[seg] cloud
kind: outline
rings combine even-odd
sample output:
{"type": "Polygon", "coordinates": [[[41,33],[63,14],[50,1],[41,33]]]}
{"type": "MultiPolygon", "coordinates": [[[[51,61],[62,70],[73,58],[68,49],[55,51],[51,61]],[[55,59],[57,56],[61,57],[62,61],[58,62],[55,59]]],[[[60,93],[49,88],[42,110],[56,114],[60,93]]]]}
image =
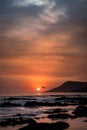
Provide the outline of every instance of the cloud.
{"type": "Polygon", "coordinates": [[[17,0],[13,1],[13,6],[23,7],[27,6],[26,7],[30,5],[35,5],[40,6],[44,5],[48,3],[48,0],[47,1],[45,0],[17,0]]]}
{"type": "Polygon", "coordinates": [[[0,66],[1,72],[0,70],[1,74],[6,75],[19,75],[40,76],[53,78],[52,82],[50,81],[49,83],[55,82],[59,79],[69,79],[87,80],[86,76],[87,74],[87,67],[86,69],[87,63],[86,61],[87,57],[87,13],[86,15],[87,9],[87,1],[85,0],[75,0],[77,1],[69,0],[70,1],[64,0],[28,0],[2,0],[4,1],[0,1],[0,53],[1,63],[0,61],[1,67],[0,66]]]}
{"type": "MultiPolygon", "coordinates": [[[[16,1],[16,4],[14,4],[14,1],[9,1],[4,4],[3,2],[1,3],[3,8],[4,9],[1,9],[3,13],[1,14],[3,17],[2,16],[0,20],[1,28],[1,41],[3,42],[3,46],[2,44],[0,45],[2,49],[0,52],[1,52],[1,57],[10,56],[8,57],[21,56],[29,54],[28,51],[32,52],[31,53],[31,54],[35,52],[36,53],[38,52],[38,48],[40,48],[40,46],[44,46],[40,44],[43,40],[43,38],[46,42],[46,36],[40,33],[44,31],[45,30],[47,30],[52,23],[56,23],[57,17],[57,16],[64,15],[64,10],[62,9],[58,10],[58,14],[56,9],[53,13],[53,11],[54,5],[55,7],[55,2],[53,1],[46,1],[42,0],[43,5],[42,3],[39,7],[38,5],[41,1],[37,2],[39,1],[16,1]],[[28,5],[26,6],[21,5],[21,7],[19,6],[15,6],[18,4],[25,3],[28,5]],[[5,10],[5,6],[7,9],[8,10],[5,10]],[[42,40],[41,42],[39,41],[42,40]],[[27,45],[24,45],[25,44],[27,45]]],[[[50,41],[49,42],[50,44],[50,41]]]]}
{"type": "MultiPolygon", "coordinates": [[[[87,37],[86,39],[87,35],[87,14],[86,16],[87,8],[87,1],[83,1],[79,0],[73,1],[72,0],[68,1],[64,0],[62,1],[58,0],[58,1],[56,0],[56,11],[59,8],[65,8],[65,15],[60,16],[60,19],[55,23],[51,24],[47,30],[44,30],[44,34],[52,35],[55,34],[60,35],[64,34],[68,35],[69,38],[68,38],[66,42],[70,44],[71,44],[72,47],[77,47],[79,49],[80,46],[83,50],[84,49],[87,47],[87,37]]],[[[55,11],[55,8],[54,9],[55,11]]]]}

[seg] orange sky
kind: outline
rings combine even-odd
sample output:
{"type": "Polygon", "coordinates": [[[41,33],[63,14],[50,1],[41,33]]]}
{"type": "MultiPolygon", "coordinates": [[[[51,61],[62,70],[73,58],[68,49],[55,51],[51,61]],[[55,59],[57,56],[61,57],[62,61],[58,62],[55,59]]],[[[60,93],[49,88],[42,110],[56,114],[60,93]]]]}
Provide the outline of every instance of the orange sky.
{"type": "Polygon", "coordinates": [[[67,2],[67,0],[63,1],[59,0],[32,0],[4,0],[0,2],[0,90],[2,94],[11,93],[16,93],[16,90],[18,90],[18,93],[22,93],[25,91],[34,91],[38,87],[45,86],[45,90],[47,90],[56,86],[57,86],[63,82],[70,80],[87,81],[87,43],[87,14],[86,16],[87,8],[87,0],[77,0],[75,1],[71,0],[67,2]]]}

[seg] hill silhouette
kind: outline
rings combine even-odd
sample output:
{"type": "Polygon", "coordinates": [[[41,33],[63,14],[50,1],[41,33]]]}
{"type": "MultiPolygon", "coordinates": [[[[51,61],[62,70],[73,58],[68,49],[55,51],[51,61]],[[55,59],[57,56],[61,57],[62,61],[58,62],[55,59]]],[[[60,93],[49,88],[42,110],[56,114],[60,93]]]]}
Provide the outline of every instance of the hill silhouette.
{"type": "Polygon", "coordinates": [[[65,82],[61,85],[58,87],[52,89],[47,92],[87,92],[87,82],[71,81],[66,81],[68,82],[65,82]]]}

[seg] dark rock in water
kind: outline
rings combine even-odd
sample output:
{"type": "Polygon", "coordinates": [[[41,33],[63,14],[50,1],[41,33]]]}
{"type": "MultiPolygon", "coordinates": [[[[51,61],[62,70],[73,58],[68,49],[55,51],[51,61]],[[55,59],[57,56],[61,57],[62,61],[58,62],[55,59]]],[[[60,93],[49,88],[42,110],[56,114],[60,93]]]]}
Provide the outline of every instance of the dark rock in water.
{"type": "Polygon", "coordinates": [[[20,104],[8,102],[3,102],[0,106],[1,107],[20,107],[22,105],[20,104]]]}
{"type": "Polygon", "coordinates": [[[71,115],[63,113],[59,114],[56,114],[48,115],[48,118],[55,119],[67,119],[71,117],[71,115]]]}
{"type": "Polygon", "coordinates": [[[54,112],[53,113],[65,112],[67,112],[67,110],[63,109],[56,109],[52,111],[54,112]]]}
{"type": "Polygon", "coordinates": [[[10,119],[10,118],[6,120],[0,122],[0,126],[6,127],[7,126],[15,126],[17,124],[17,120],[15,119],[10,119]]]}
{"type": "Polygon", "coordinates": [[[28,121],[29,125],[35,125],[36,123],[36,121],[32,119],[28,119],[29,123],[28,121]]]}
{"type": "Polygon", "coordinates": [[[73,105],[86,105],[87,103],[87,97],[80,97],[82,96],[75,97],[71,97],[64,96],[56,98],[55,97],[55,101],[59,101],[64,102],[62,101],[67,102],[73,105]]]}
{"type": "Polygon", "coordinates": [[[5,100],[19,100],[19,98],[15,97],[9,97],[7,98],[3,99],[5,100]]]}
{"type": "Polygon", "coordinates": [[[87,120],[82,121],[85,122],[87,122],[87,120]]]}
{"type": "Polygon", "coordinates": [[[26,102],[24,106],[26,107],[30,107],[33,106],[33,107],[38,105],[38,102],[34,101],[30,101],[26,102]]]}
{"type": "Polygon", "coordinates": [[[85,106],[80,106],[76,107],[76,108],[73,112],[74,115],[75,113],[75,116],[80,117],[87,117],[87,107],[85,106]]]}
{"type": "Polygon", "coordinates": [[[65,122],[59,122],[55,123],[38,123],[32,124],[32,123],[27,126],[24,127],[19,129],[20,130],[54,130],[52,129],[59,130],[63,130],[68,128],[69,126],[69,124],[65,122]]]}
{"type": "MultiPolygon", "coordinates": [[[[41,117],[36,117],[33,119],[35,119],[39,120],[40,118],[41,117]]],[[[45,117],[44,116],[44,118],[45,118],[45,117]]]]}
{"type": "Polygon", "coordinates": [[[44,112],[45,114],[58,113],[59,113],[63,110],[59,108],[60,109],[55,109],[50,111],[50,110],[44,112]]]}
{"type": "Polygon", "coordinates": [[[6,127],[7,126],[14,126],[24,124],[28,124],[30,121],[31,124],[35,124],[36,122],[32,119],[25,119],[21,117],[17,118],[9,118],[0,122],[0,126],[6,127]]]}
{"type": "Polygon", "coordinates": [[[29,101],[27,102],[26,102],[24,106],[27,107],[31,107],[44,106],[67,106],[68,104],[67,103],[55,102],[50,102],[52,103],[46,102],[41,102],[33,101],[29,101]]]}
{"type": "Polygon", "coordinates": [[[3,100],[7,101],[20,100],[37,100],[33,97],[29,97],[31,96],[26,97],[22,96],[24,97],[15,97],[11,96],[11,97],[4,98],[3,100]]]}
{"type": "Polygon", "coordinates": [[[59,107],[59,109],[55,109],[51,111],[47,111],[43,112],[46,114],[57,113],[66,112],[68,111],[64,109],[60,109],[59,107]]]}
{"type": "Polygon", "coordinates": [[[87,105],[87,97],[80,97],[79,100],[79,105],[87,105]]]}

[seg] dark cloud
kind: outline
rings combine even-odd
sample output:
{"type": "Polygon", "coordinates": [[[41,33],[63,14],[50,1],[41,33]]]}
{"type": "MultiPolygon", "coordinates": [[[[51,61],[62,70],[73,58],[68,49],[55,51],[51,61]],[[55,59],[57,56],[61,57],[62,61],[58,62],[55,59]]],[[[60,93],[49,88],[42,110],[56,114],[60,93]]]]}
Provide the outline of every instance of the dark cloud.
{"type": "MultiPolygon", "coordinates": [[[[65,14],[63,15],[59,14],[61,15],[55,16],[58,17],[56,22],[51,24],[50,22],[49,25],[47,28],[48,29],[41,30],[41,33],[43,30],[44,34],[45,35],[51,35],[55,34],[59,35],[66,34],[70,36],[67,40],[64,41],[67,43],[72,44],[72,47],[77,47],[78,49],[81,45],[81,48],[85,51],[86,51],[87,43],[87,14],[86,16],[87,8],[87,1],[85,0],[78,0],[74,1],[70,0],[71,1],[63,0],[55,0],[55,6],[53,6],[52,11],[58,10],[58,11],[62,8],[66,9],[65,10],[65,14]]],[[[8,38],[5,38],[7,37],[3,35],[6,33],[8,33],[8,30],[13,30],[16,26],[20,26],[21,21],[22,21],[28,17],[30,18],[32,17],[34,18],[30,21],[34,22],[32,21],[38,18],[36,17],[40,18],[39,14],[43,14],[44,9],[46,9],[46,7],[44,6],[38,6],[34,4],[31,4],[27,6],[13,6],[13,1],[11,0],[2,0],[4,1],[0,1],[0,35],[3,37],[0,39],[5,39],[9,42],[8,38]]],[[[12,39],[11,37],[10,41],[15,41],[15,37],[12,39]]],[[[34,25],[30,23],[29,27],[34,25]]],[[[49,1],[52,2],[52,1],[53,0],[49,1]]]]}
{"type": "Polygon", "coordinates": [[[33,25],[34,25],[33,22],[35,22],[35,19],[38,19],[39,16],[37,15],[43,11],[43,7],[41,6],[39,6],[32,4],[26,7],[26,6],[21,7],[20,5],[20,7],[16,6],[13,6],[13,0],[0,0],[0,58],[12,58],[25,56],[30,54],[29,53],[31,50],[33,46],[32,42],[29,38],[29,40],[26,44],[26,37],[24,41],[22,38],[22,37],[28,36],[30,36],[30,28],[34,28],[33,25]],[[14,32],[18,32],[17,33],[15,37],[15,34],[14,34],[10,37],[11,36],[8,36],[10,32],[10,31],[14,33],[14,32]],[[28,29],[28,32],[25,32],[21,31],[21,28],[24,28],[24,30],[28,29]],[[26,27],[26,23],[24,22],[27,22],[27,26],[29,27],[26,27]],[[23,35],[23,33],[25,33],[27,34],[24,34],[24,36],[23,35]],[[19,36],[18,38],[17,36],[18,34],[19,36]],[[20,24],[24,23],[23,24],[23,25],[20,24]]]}
{"type": "Polygon", "coordinates": [[[38,6],[33,4],[32,6],[32,4],[26,7],[25,6],[21,7],[13,6],[13,2],[15,1],[12,0],[0,0],[0,34],[4,33],[8,33],[8,30],[15,28],[16,26],[20,26],[21,22],[25,20],[29,17],[30,19],[33,18],[33,20],[36,18],[40,17],[38,16],[40,12],[41,13],[43,11],[43,7],[42,6],[38,6]]]}
{"type": "Polygon", "coordinates": [[[54,34],[54,33],[59,35],[60,34],[66,34],[70,36],[70,38],[66,41],[71,43],[73,44],[72,46],[74,45],[78,47],[80,46],[84,48],[84,50],[86,46],[87,48],[87,12],[86,14],[87,10],[87,2],[86,0],[82,1],[84,0],[78,0],[74,1],[70,0],[69,1],[65,0],[61,1],[62,0],[56,0],[56,5],[53,10],[61,8],[65,8],[65,15],[61,15],[57,17],[59,17],[58,22],[55,23],[50,25],[48,29],[43,31],[45,32],[44,33],[49,35],[54,34]]]}

